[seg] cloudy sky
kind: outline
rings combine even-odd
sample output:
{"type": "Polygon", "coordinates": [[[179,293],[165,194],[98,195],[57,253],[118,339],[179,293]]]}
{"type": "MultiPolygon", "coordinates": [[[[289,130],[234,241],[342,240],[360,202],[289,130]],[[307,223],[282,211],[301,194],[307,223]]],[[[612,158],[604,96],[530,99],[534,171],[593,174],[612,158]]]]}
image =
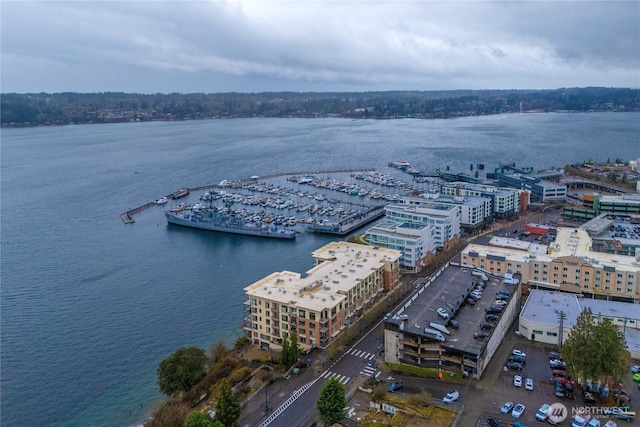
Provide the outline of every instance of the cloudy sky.
{"type": "Polygon", "coordinates": [[[314,1],[48,1],[42,2],[2,0],[0,4],[1,28],[1,92],[83,92],[116,91],[144,93],[179,92],[343,91],[546,88],[596,86],[640,88],[640,1],[626,1],[314,1]]]}

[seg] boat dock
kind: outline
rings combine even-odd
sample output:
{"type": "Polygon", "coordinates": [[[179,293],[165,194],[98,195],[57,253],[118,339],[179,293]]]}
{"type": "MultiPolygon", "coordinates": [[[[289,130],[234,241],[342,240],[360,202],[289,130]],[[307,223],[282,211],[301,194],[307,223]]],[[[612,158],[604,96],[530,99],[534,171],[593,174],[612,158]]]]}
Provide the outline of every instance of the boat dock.
{"type": "Polygon", "coordinates": [[[380,205],[372,208],[364,214],[358,217],[344,221],[342,221],[336,225],[331,225],[315,224],[311,225],[307,228],[309,231],[321,233],[340,235],[340,236],[345,235],[362,226],[383,216],[384,214],[384,205],[380,205]]]}

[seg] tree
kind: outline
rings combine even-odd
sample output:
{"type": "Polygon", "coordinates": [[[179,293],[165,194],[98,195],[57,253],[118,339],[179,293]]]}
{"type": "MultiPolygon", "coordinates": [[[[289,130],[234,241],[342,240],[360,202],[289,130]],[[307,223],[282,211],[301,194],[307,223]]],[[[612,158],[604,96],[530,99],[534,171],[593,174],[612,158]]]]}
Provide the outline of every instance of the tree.
{"type": "Polygon", "coordinates": [[[228,352],[225,344],[224,337],[219,337],[217,343],[210,348],[209,353],[210,358],[212,363],[217,363],[225,358],[228,352]]]}
{"type": "Polygon", "coordinates": [[[330,378],[323,386],[321,390],[320,397],[317,403],[317,407],[320,413],[320,418],[327,427],[343,419],[345,415],[344,412],[344,408],[346,403],[345,396],[345,389],[341,382],[335,378],[330,378]]]}
{"type": "Polygon", "coordinates": [[[281,359],[281,363],[288,369],[290,366],[289,362],[290,358],[290,350],[289,343],[288,334],[285,333],[283,339],[282,344],[281,359]]]}
{"type": "Polygon", "coordinates": [[[630,361],[630,354],[626,348],[626,341],[623,332],[613,324],[610,318],[604,318],[596,325],[596,341],[594,345],[597,359],[599,363],[600,375],[615,379],[622,379],[627,372],[630,361]]]}
{"type": "Polygon", "coordinates": [[[214,422],[208,414],[195,410],[188,415],[186,420],[184,424],[185,427],[214,427],[214,422]]]}
{"type": "Polygon", "coordinates": [[[594,346],[595,322],[590,309],[586,309],[580,313],[576,322],[569,334],[560,351],[567,365],[567,371],[572,378],[581,379],[592,379],[597,378],[597,370],[595,367],[595,351],[594,346]]]}
{"type": "Polygon", "coordinates": [[[608,318],[603,318],[596,324],[591,311],[587,309],[580,314],[575,325],[572,329],[561,351],[567,365],[567,369],[572,377],[580,380],[615,379],[620,379],[626,374],[630,358],[623,332],[608,318]]]}
{"type": "Polygon", "coordinates": [[[194,347],[182,347],[165,359],[161,361],[157,369],[158,383],[161,392],[167,395],[170,395],[177,391],[187,391],[199,382],[206,374],[206,368],[209,361],[204,350],[194,347]]]}
{"type": "Polygon", "coordinates": [[[290,359],[291,365],[295,364],[298,360],[301,354],[301,349],[298,344],[297,339],[297,335],[295,331],[291,333],[290,342],[290,359]]]}
{"type": "Polygon", "coordinates": [[[220,394],[216,407],[216,420],[220,421],[225,427],[232,427],[240,417],[241,409],[238,399],[233,392],[229,383],[226,379],[222,379],[220,394]]]}

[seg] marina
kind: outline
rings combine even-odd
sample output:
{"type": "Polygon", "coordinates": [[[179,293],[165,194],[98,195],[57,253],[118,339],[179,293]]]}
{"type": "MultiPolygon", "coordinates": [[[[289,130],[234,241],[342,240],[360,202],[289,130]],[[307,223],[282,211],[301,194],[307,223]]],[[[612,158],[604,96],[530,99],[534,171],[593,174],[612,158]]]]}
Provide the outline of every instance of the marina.
{"type": "Polygon", "coordinates": [[[391,175],[369,170],[282,174],[263,177],[253,176],[247,179],[236,181],[222,180],[218,184],[192,188],[183,188],[146,204],[121,214],[122,221],[128,224],[134,223],[133,215],[154,206],[164,206],[181,198],[186,199],[166,209],[165,216],[169,223],[195,228],[234,233],[283,238],[294,238],[296,233],[311,232],[344,235],[383,216],[385,204],[396,202],[411,189],[408,182],[391,175]],[[189,194],[199,194],[197,202],[188,198],[189,194]],[[274,227],[283,232],[266,232],[274,227]],[[203,214],[207,219],[203,225],[203,214]],[[235,224],[230,227],[224,224],[235,224]]]}

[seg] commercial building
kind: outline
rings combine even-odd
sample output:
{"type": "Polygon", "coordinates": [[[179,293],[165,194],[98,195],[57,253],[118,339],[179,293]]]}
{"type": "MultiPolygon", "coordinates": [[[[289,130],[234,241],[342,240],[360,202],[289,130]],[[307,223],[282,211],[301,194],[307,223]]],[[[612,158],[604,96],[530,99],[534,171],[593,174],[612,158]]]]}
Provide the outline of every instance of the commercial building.
{"type": "Polygon", "coordinates": [[[529,249],[521,250],[515,248],[470,244],[463,251],[461,257],[462,264],[478,268],[493,274],[504,275],[508,272],[521,275],[521,282],[532,288],[540,288],[570,292],[597,298],[631,302],[640,302],[640,258],[623,255],[597,252],[592,250],[592,239],[584,229],[558,228],[555,240],[549,245],[546,253],[535,252],[529,249]]]}
{"type": "Polygon", "coordinates": [[[399,261],[400,268],[406,271],[413,272],[420,272],[434,255],[436,251],[434,236],[435,229],[430,225],[423,225],[409,222],[401,224],[392,223],[387,221],[376,225],[369,229],[365,232],[368,242],[371,246],[397,250],[402,254],[399,261]]]}
{"type": "Polygon", "coordinates": [[[640,194],[605,195],[595,194],[583,194],[583,205],[579,207],[565,207],[563,211],[563,217],[570,219],[576,219],[585,220],[592,219],[602,214],[606,214],[629,217],[640,214],[640,194]]]}
{"type": "Polygon", "coordinates": [[[316,347],[325,347],[334,341],[344,330],[346,326],[357,318],[386,292],[392,290],[399,282],[400,275],[399,262],[401,255],[398,251],[345,242],[332,242],[313,252],[314,266],[304,275],[289,271],[275,272],[245,288],[246,296],[244,329],[254,345],[264,348],[280,349],[284,336],[296,332],[301,349],[307,350],[316,347]]]}
{"type": "Polygon", "coordinates": [[[500,186],[515,188],[531,191],[531,200],[538,202],[546,203],[551,202],[564,202],[566,199],[566,186],[557,184],[543,178],[550,178],[545,175],[539,176],[533,174],[529,175],[515,174],[498,174],[498,182],[500,186]]]}
{"type": "Polygon", "coordinates": [[[530,293],[519,317],[519,329],[520,335],[532,341],[541,342],[553,345],[559,345],[567,339],[572,328],[583,310],[590,309],[596,323],[607,317],[623,331],[631,356],[636,359],[640,358],[640,307],[636,304],[585,298],[581,295],[533,289],[530,293]]]}

